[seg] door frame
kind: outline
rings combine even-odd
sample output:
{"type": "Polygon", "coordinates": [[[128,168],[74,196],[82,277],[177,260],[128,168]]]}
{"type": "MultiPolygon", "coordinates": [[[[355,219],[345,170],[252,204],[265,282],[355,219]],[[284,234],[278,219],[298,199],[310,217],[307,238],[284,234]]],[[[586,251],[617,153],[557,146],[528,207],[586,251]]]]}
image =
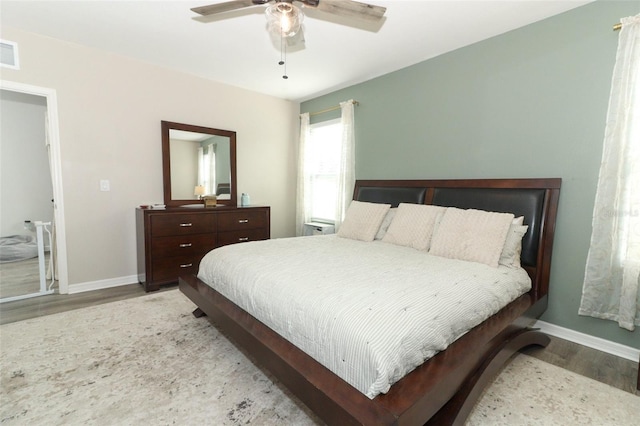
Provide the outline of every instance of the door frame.
{"type": "Polygon", "coordinates": [[[57,95],[55,89],[47,88],[4,80],[0,80],[0,89],[28,94],[46,98],[47,108],[47,118],[48,122],[46,128],[50,152],[50,163],[54,201],[54,216],[56,231],[58,290],[60,294],[68,294],[69,290],[65,224],[64,213],[62,171],[62,166],[60,146],[57,95]]]}

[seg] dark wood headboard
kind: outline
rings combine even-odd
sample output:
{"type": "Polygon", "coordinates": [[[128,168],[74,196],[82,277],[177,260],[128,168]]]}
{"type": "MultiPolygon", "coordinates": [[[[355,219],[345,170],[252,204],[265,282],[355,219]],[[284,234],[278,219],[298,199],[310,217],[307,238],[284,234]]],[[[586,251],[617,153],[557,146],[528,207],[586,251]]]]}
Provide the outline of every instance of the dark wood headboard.
{"type": "Polygon", "coordinates": [[[529,227],[522,241],[521,263],[532,279],[532,289],[530,293],[535,301],[546,295],[548,291],[553,242],[561,181],[560,177],[545,179],[485,179],[435,180],[356,180],[353,199],[361,201],[391,204],[395,208],[400,203],[429,204],[450,207],[512,213],[517,217],[524,216],[524,224],[529,227]]]}

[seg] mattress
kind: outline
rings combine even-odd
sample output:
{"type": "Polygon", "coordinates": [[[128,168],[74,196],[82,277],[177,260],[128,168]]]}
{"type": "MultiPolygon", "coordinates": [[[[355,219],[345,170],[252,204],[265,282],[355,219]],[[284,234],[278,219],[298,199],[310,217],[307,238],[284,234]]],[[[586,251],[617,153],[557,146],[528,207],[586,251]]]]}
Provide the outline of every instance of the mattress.
{"type": "Polygon", "coordinates": [[[370,398],[385,392],[397,381],[428,359],[444,349],[458,338],[530,289],[532,282],[524,269],[500,266],[495,268],[483,264],[439,257],[411,248],[378,241],[364,242],[328,235],[267,240],[221,247],[209,252],[201,262],[198,277],[206,283],[370,398]]]}

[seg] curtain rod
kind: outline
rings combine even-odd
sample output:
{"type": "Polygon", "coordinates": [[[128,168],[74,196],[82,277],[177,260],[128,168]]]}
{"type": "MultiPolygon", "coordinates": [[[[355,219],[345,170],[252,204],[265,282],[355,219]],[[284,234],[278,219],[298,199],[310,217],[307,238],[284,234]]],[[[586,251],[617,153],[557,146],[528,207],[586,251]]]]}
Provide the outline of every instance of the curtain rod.
{"type": "Polygon", "coordinates": [[[616,23],[618,24],[613,25],[613,31],[617,31],[621,29],[622,28],[622,24],[620,23],[616,23]]]}
{"type": "MultiPolygon", "coordinates": [[[[313,116],[318,115],[337,110],[341,108],[338,104],[337,106],[330,107],[319,111],[309,113],[310,116],[313,116]]],[[[353,106],[358,106],[359,104],[359,102],[355,100],[354,100],[351,102],[355,105],[353,106]]]]}

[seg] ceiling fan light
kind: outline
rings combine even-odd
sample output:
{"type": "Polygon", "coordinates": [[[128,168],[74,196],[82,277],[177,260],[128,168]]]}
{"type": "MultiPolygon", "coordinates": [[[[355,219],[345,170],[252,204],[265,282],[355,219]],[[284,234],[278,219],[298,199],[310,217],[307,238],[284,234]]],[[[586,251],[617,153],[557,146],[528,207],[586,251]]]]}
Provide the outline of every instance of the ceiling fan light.
{"type": "Polygon", "coordinates": [[[269,6],[266,10],[266,16],[268,24],[268,30],[272,33],[284,37],[293,37],[300,29],[304,16],[302,12],[299,8],[288,2],[277,2],[274,4],[269,6]]]}

